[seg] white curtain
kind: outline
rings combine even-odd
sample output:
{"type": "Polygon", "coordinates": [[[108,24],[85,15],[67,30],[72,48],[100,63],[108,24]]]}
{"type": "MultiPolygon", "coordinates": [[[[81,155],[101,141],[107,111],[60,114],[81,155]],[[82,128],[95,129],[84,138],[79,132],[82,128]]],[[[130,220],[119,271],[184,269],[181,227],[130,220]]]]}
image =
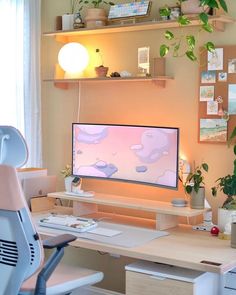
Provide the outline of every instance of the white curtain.
{"type": "Polygon", "coordinates": [[[29,149],[29,157],[27,166],[32,167],[41,167],[42,163],[41,138],[41,92],[40,69],[40,52],[41,30],[41,0],[24,0],[24,107],[25,129],[25,136],[29,149]]]}
{"type": "Polygon", "coordinates": [[[29,160],[26,166],[41,166],[41,114],[40,95],[40,36],[40,0],[0,0],[0,33],[1,37],[0,54],[0,125],[10,125],[14,126],[20,130],[26,139],[29,150],[29,160]]]}

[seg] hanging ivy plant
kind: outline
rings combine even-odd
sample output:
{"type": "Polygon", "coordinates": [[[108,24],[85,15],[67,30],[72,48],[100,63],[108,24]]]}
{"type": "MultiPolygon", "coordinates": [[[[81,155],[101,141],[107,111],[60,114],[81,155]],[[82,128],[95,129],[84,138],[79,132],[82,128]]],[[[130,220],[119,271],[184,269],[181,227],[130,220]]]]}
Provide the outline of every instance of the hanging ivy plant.
{"type": "MultiPolygon", "coordinates": [[[[185,56],[192,61],[197,61],[196,46],[197,40],[196,36],[192,35],[183,35],[177,36],[171,31],[167,30],[164,34],[167,44],[162,44],[160,47],[160,56],[163,57],[172,51],[173,57],[185,56]]],[[[199,6],[203,7],[203,12],[199,13],[198,16],[200,27],[199,34],[202,30],[211,34],[214,30],[213,25],[209,23],[209,16],[207,12],[222,8],[225,12],[229,12],[228,11],[227,5],[225,0],[199,0],[199,6]]],[[[180,27],[184,27],[191,24],[191,19],[187,16],[181,15],[176,19],[180,27]]],[[[169,17],[171,13],[171,9],[167,6],[166,6],[160,10],[160,15],[164,17],[169,17]]],[[[204,44],[204,48],[209,52],[213,52],[215,49],[213,42],[209,41],[204,44]]],[[[179,0],[179,4],[181,5],[181,3],[189,0],[179,0]]]]}

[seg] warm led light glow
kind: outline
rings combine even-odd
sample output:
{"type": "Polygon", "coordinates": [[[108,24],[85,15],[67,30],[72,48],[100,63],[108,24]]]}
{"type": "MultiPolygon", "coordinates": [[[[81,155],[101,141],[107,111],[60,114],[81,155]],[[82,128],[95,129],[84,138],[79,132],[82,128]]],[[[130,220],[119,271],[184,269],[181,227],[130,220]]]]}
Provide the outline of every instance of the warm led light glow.
{"type": "Polygon", "coordinates": [[[89,56],[86,48],[82,45],[79,43],[73,42],[65,45],[60,49],[58,56],[58,60],[59,64],[63,70],[67,73],[73,74],[80,73],[87,67],[89,60],[89,56]]]}

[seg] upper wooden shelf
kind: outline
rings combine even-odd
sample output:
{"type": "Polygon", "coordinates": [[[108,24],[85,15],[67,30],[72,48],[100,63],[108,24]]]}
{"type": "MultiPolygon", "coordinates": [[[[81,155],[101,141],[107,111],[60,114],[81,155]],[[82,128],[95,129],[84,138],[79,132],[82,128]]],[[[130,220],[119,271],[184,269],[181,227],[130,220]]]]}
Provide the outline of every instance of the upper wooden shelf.
{"type": "MultiPolygon", "coordinates": [[[[42,35],[47,36],[53,36],[58,37],[59,40],[63,41],[63,38],[68,37],[97,34],[116,33],[125,32],[140,31],[160,29],[173,28],[179,28],[180,26],[177,21],[173,20],[169,20],[167,21],[151,21],[121,25],[110,25],[100,28],[90,29],[84,28],[76,30],[66,31],[62,31],[46,32],[42,35]]],[[[224,23],[233,23],[235,20],[231,17],[227,15],[220,15],[218,16],[209,16],[209,23],[213,24],[216,30],[224,31],[224,23]]],[[[192,17],[194,18],[190,18],[191,22],[189,25],[180,27],[199,26],[200,24],[198,17],[192,17]]]]}

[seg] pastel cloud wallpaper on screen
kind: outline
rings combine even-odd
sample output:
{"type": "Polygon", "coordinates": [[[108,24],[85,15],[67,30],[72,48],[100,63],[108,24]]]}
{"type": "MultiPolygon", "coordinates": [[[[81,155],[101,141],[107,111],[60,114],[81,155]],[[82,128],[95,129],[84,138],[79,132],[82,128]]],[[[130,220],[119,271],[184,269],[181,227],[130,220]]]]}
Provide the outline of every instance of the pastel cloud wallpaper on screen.
{"type": "Polygon", "coordinates": [[[171,187],[175,188],[177,186],[178,152],[178,129],[174,128],[147,127],[141,126],[107,125],[100,125],[82,124],[78,123],[73,125],[73,173],[74,175],[132,181],[171,187]]]}

